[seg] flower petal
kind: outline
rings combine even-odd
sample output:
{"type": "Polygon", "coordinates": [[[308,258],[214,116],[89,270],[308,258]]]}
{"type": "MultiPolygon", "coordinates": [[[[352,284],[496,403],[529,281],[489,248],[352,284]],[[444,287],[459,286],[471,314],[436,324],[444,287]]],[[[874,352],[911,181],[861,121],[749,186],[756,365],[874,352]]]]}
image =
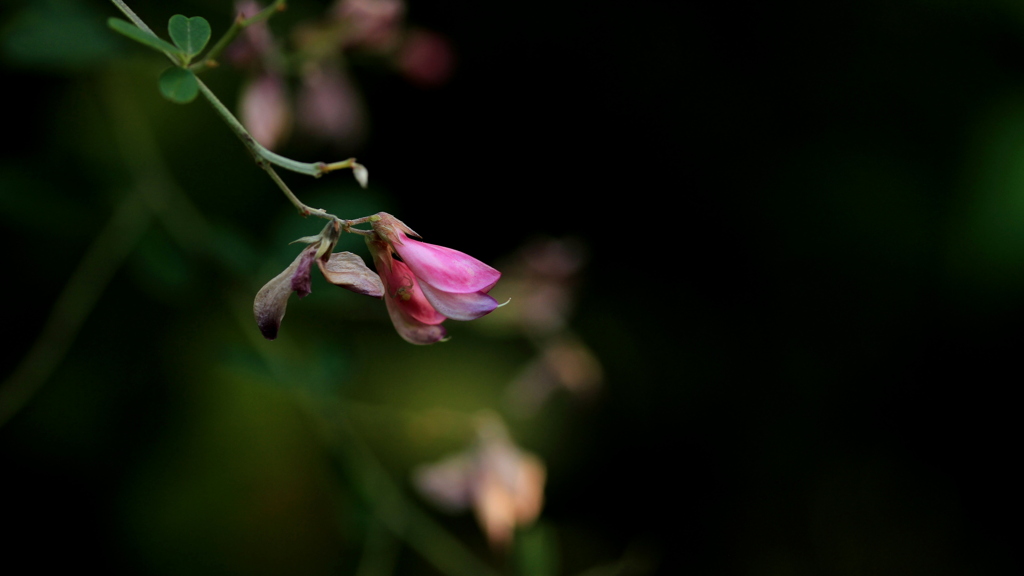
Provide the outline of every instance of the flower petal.
{"type": "Polygon", "coordinates": [[[489,313],[499,306],[497,301],[492,297],[482,292],[464,293],[453,293],[441,291],[424,282],[419,286],[430,305],[439,313],[450,319],[465,321],[477,319],[489,313]]]}
{"type": "Polygon", "coordinates": [[[395,250],[419,280],[445,292],[462,293],[483,292],[490,289],[497,282],[501,275],[499,271],[464,253],[445,247],[426,243],[411,239],[403,235],[400,243],[394,243],[395,250]]]}
{"type": "Polygon", "coordinates": [[[421,287],[412,272],[403,262],[392,259],[389,267],[387,262],[383,262],[375,251],[374,256],[375,265],[378,269],[386,291],[385,299],[416,321],[431,325],[439,324],[447,318],[433,308],[422,292],[421,287]]]}
{"type": "Polygon", "coordinates": [[[384,298],[389,315],[396,330],[403,339],[413,344],[422,345],[435,343],[445,338],[447,333],[444,327],[439,324],[427,324],[419,321],[406,314],[398,304],[395,298],[388,295],[384,298]]]}
{"type": "Polygon", "coordinates": [[[459,453],[432,464],[419,466],[413,473],[413,483],[420,493],[428,500],[443,510],[452,513],[467,509],[471,505],[476,458],[471,453],[459,453]]]}
{"type": "Polygon", "coordinates": [[[333,284],[337,285],[357,293],[379,298],[383,297],[384,289],[380,277],[366,266],[361,257],[350,252],[339,252],[331,254],[329,261],[325,263],[321,260],[317,260],[320,269],[326,279],[333,284]]]}
{"type": "Polygon", "coordinates": [[[302,279],[298,273],[301,265],[305,258],[306,268],[306,277],[305,286],[308,287],[309,257],[313,254],[307,249],[298,255],[294,261],[284,270],[272,279],[258,292],[254,301],[254,316],[262,335],[269,340],[275,339],[286,311],[287,301],[296,284],[296,278],[299,277],[298,283],[299,287],[303,287],[302,279]]]}
{"type": "Polygon", "coordinates": [[[311,292],[311,279],[310,275],[312,262],[316,251],[314,246],[306,249],[302,252],[297,260],[297,265],[291,279],[291,288],[298,294],[299,298],[303,298],[311,292]]]}
{"type": "Polygon", "coordinates": [[[292,119],[289,100],[283,79],[273,74],[265,73],[257,79],[246,84],[241,93],[240,110],[239,114],[241,121],[256,141],[269,149],[277,149],[277,145],[286,138],[291,129],[292,119]]]}
{"type": "Polygon", "coordinates": [[[402,338],[413,344],[431,344],[446,338],[446,330],[440,325],[446,318],[431,307],[420,289],[415,277],[405,264],[392,258],[389,247],[385,242],[368,240],[367,244],[370,250],[385,290],[384,300],[394,327],[402,338]]]}

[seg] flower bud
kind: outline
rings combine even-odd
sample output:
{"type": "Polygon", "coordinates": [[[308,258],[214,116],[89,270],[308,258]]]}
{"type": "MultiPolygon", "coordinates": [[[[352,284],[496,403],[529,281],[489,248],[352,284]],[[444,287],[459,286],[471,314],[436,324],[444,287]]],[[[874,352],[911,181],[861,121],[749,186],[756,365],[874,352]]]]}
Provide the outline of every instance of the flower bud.
{"type": "Polygon", "coordinates": [[[242,123],[257,142],[269,149],[274,149],[291,132],[292,116],[284,82],[280,77],[270,74],[263,74],[246,85],[242,90],[239,109],[242,123]]]}
{"type": "Polygon", "coordinates": [[[368,171],[365,166],[355,162],[353,162],[352,167],[353,174],[355,178],[362,188],[367,188],[368,184],[368,171]]]}

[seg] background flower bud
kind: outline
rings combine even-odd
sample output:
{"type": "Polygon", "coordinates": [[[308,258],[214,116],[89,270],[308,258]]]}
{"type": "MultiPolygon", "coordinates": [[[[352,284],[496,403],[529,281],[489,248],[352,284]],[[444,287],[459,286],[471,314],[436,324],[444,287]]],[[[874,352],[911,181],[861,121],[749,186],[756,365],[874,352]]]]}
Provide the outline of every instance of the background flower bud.
{"type": "Polygon", "coordinates": [[[285,84],[277,75],[266,73],[245,85],[241,93],[239,108],[242,123],[258,143],[269,149],[275,149],[290,133],[292,125],[292,116],[285,84]]]}

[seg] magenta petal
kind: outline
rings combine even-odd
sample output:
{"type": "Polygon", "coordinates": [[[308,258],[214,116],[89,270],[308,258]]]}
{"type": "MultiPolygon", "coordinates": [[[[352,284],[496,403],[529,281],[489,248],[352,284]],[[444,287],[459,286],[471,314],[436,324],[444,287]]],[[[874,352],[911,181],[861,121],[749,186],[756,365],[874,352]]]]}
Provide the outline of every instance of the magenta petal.
{"type": "Polygon", "coordinates": [[[393,259],[391,269],[375,261],[377,267],[383,271],[381,275],[386,291],[385,298],[391,301],[407,315],[424,324],[439,324],[447,318],[434,309],[425,297],[418,282],[413,274],[405,264],[393,259]]]}
{"type": "Polygon", "coordinates": [[[441,291],[423,282],[420,287],[427,300],[436,311],[448,318],[455,320],[465,321],[477,319],[493,311],[498,305],[497,301],[492,297],[482,292],[464,293],[451,293],[441,291]]]}
{"type": "Polygon", "coordinates": [[[291,279],[291,287],[298,295],[300,299],[311,293],[311,279],[310,275],[311,269],[311,264],[315,256],[315,250],[307,248],[301,253],[297,266],[291,279]]]}
{"type": "Polygon", "coordinates": [[[425,324],[413,318],[404,312],[395,299],[387,294],[384,299],[389,315],[396,330],[403,339],[413,344],[422,345],[435,343],[445,338],[446,334],[445,328],[439,324],[425,324]]]}
{"type": "Polygon", "coordinates": [[[453,293],[467,293],[482,292],[494,285],[501,276],[500,272],[478,260],[461,252],[445,247],[420,242],[409,238],[403,234],[401,244],[395,243],[394,248],[419,280],[432,286],[438,290],[453,293]]]}
{"type": "MultiPolygon", "coordinates": [[[[403,262],[388,258],[389,262],[385,262],[379,250],[372,250],[373,258],[385,291],[384,298],[387,303],[389,311],[393,308],[399,311],[406,317],[413,321],[427,325],[438,325],[447,318],[435,310],[427,300],[421,290],[420,286],[412,272],[403,262]]],[[[393,313],[392,318],[396,325],[396,329],[400,328],[393,313]]]]}

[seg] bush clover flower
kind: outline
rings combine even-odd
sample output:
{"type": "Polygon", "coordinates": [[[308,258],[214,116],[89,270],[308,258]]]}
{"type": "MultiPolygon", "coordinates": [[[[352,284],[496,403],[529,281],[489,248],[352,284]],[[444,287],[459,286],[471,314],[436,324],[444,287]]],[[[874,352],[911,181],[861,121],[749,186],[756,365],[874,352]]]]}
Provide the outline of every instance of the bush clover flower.
{"type": "Polygon", "coordinates": [[[496,300],[487,293],[497,282],[501,275],[499,271],[464,253],[448,248],[413,240],[409,235],[419,236],[402,222],[387,213],[382,212],[369,219],[379,240],[377,244],[378,251],[383,244],[399,256],[415,277],[425,298],[434,309],[445,317],[456,320],[471,320],[479,318],[489,313],[499,306],[496,300]]]}
{"type": "Polygon", "coordinates": [[[409,227],[389,214],[383,212],[356,220],[334,220],[318,236],[299,239],[309,244],[289,266],[260,290],[254,302],[254,315],[262,334],[268,339],[276,338],[291,293],[296,292],[301,298],[310,293],[310,273],[314,260],[327,280],[355,292],[384,299],[391,320],[400,337],[413,344],[431,344],[446,339],[447,333],[442,324],[446,319],[473,320],[489,313],[500,305],[487,293],[502,275],[499,271],[459,251],[414,240],[408,235],[416,235],[409,227]],[[368,269],[359,256],[346,252],[330,254],[342,230],[363,235],[374,261],[376,273],[368,269]],[[353,229],[351,224],[370,222],[372,230],[353,229]]]}
{"type": "Polygon", "coordinates": [[[477,418],[476,442],[468,450],[451,455],[435,463],[421,466],[413,472],[413,483],[421,494],[438,508],[453,514],[471,507],[491,546],[496,549],[508,549],[516,528],[530,525],[537,519],[543,506],[546,471],[544,463],[535,455],[522,450],[514,444],[501,420],[493,413],[484,413],[477,418]]]}

